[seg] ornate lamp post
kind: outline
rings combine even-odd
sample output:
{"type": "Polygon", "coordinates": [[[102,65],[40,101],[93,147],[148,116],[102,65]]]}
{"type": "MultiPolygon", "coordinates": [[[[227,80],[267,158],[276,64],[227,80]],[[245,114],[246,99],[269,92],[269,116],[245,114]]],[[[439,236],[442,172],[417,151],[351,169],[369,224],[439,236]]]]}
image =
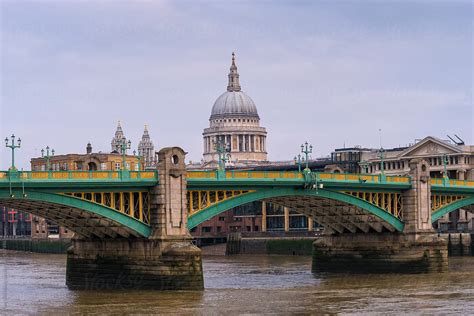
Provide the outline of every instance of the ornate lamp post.
{"type": "Polygon", "coordinates": [[[447,170],[448,158],[446,154],[443,154],[442,158],[443,166],[443,181],[445,185],[448,184],[449,184],[449,178],[447,170]]]}
{"type": "Polygon", "coordinates": [[[218,140],[214,142],[214,148],[218,154],[218,158],[219,172],[221,172],[224,176],[225,174],[225,163],[229,161],[230,161],[230,156],[229,152],[230,148],[229,147],[225,142],[221,140],[218,140]]]}
{"type": "Polygon", "coordinates": [[[294,161],[298,166],[298,172],[301,172],[301,166],[303,161],[304,163],[304,157],[302,158],[301,154],[298,154],[298,155],[294,157],[294,161]]]}
{"type": "Polygon", "coordinates": [[[385,150],[381,147],[379,151],[378,152],[380,160],[381,160],[380,167],[381,175],[380,173],[381,181],[384,182],[386,178],[385,179],[384,166],[384,158],[385,150]]]}
{"type": "Polygon", "coordinates": [[[125,138],[122,138],[120,143],[117,146],[117,148],[120,152],[122,156],[122,170],[127,170],[126,165],[126,151],[129,149],[131,149],[131,142],[129,139],[128,143],[125,138]]]}
{"type": "Polygon", "coordinates": [[[133,154],[137,159],[138,161],[137,165],[138,167],[138,171],[142,170],[141,169],[141,160],[143,157],[143,155],[140,155],[140,151],[138,151],[138,155],[137,155],[135,150],[134,149],[133,154]]]}
{"type": "Polygon", "coordinates": [[[305,142],[305,143],[301,145],[301,154],[302,152],[305,156],[304,160],[306,164],[305,171],[309,170],[309,155],[310,153],[311,155],[313,146],[308,144],[308,142],[305,142]]]}
{"type": "Polygon", "coordinates": [[[16,166],[15,168],[14,152],[16,148],[20,148],[21,146],[21,140],[19,137],[16,143],[15,142],[15,136],[13,133],[11,136],[11,144],[9,144],[10,141],[7,136],[7,138],[5,138],[5,141],[6,147],[11,149],[12,151],[12,157],[11,166],[9,170],[12,171],[17,171],[16,166]]]}
{"type": "Polygon", "coordinates": [[[55,151],[54,149],[51,149],[51,156],[50,153],[50,148],[48,145],[46,148],[46,156],[45,153],[45,149],[42,149],[41,152],[41,157],[46,159],[47,165],[47,166],[46,170],[49,171],[51,169],[50,160],[53,155],[54,157],[55,151]]]}
{"type": "Polygon", "coordinates": [[[359,162],[359,164],[361,168],[361,170],[363,174],[367,174],[368,172],[369,163],[366,161],[363,161],[359,162]]]}

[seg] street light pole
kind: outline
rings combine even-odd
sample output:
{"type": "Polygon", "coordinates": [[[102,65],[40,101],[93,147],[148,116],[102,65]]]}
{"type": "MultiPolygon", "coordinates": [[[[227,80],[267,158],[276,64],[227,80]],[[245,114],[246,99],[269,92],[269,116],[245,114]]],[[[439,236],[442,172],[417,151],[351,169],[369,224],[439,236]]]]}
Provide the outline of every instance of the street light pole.
{"type": "Polygon", "coordinates": [[[117,149],[119,149],[122,155],[122,170],[127,170],[126,165],[126,151],[129,149],[131,149],[131,142],[129,139],[128,143],[125,138],[122,138],[120,143],[117,145],[117,149]]]}
{"type": "Polygon", "coordinates": [[[381,147],[379,151],[379,157],[381,161],[380,166],[381,175],[380,173],[381,178],[381,181],[385,181],[386,177],[385,179],[384,166],[384,156],[385,152],[383,148],[381,147]]]}
{"type": "Polygon", "coordinates": [[[139,150],[138,155],[136,155],[136,151],[134,149],[133,154],[137,159],[138,161],[138,171],[142,170],[141,169],[140,167],[141,163],[141,159],[143,158],[143,155],[140,155],[140,151],[139,150]]]}
{"type": "Polygon", "coordinates": [[[51,168],[50,160],[53,155],[54,157],[55,151],[53,148],[51,151],[51,156],[50,153],[50,148],[48,145],[46,148],[46,155],[44,155],[45,151],[43,148],[41,151],[41,157],[46,159],[47,163],[47,170],[48,172],[51,168]]]}
{"type": "Polygon", "coordinates": [[[13,133],[11,136],[11,144],[9,144],[9,140],[7,136],[7,138],[5,138],[5,141],[6,147],[11,149],[12,151],[12,155],[10,171],[17,171],[16,167],[15,166],[14,152],[16,148],[20,148],[21,146],[21,138],[18,138],[17,142],[15,144],[15,136],[13,133]]]}
{"type": "MultiPolygon", "coordinates": [[[[302,163],[301,154],[298,154],[298,155],[294,157],[294,161],[296,165],[297,163],[298,167],[298,172],[301,172],[301,165],[302,163]]],[[[304,162],[304,157],[303,160],[304,162]]]]}
{"type": "Polygon", "coordinates": [[[308,144],[308,142],[305,142],[305,143],[301,145],[301,154],[302,152],[305,156],[306,167],[305,170],[309,170],[309,155],[310,153],[311,155],[313,146],[308,144]]]}
{"type": "Polygon", "coordinates": [[[367,161],[362,161],[360,162],[359,163],[359,164],[362,169],[361,169],[363,174],[367,174],[368,173],[368,169],[369,165],[367,161]]]}
{"type": "Polygon", "coordinates": [[[218,140],[214,142],[214,148],[218,154],[218,168],[219,172],[224,172],[223,174],[225,175],[225,163],[229,161],[230,159],[229,149],[227,145],[224,141],[220,140],[218,140]]]}
{"type": "Polygon", "coordinates": [[[446,154],[443,154],[442,158],[443,166],[443,178],[444,184],[450,183],[449,182],[449,178],[447,170],[448,158],[446,154]]]}

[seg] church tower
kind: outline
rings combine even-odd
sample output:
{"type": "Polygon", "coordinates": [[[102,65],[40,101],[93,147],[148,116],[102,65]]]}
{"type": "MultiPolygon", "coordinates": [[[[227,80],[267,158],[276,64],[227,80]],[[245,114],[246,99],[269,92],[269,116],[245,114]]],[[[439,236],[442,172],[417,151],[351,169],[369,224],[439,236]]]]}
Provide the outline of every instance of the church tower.
{"type": "Polygon", "coordinates": [[[111,150],[112,152],[117,151],[118,153],[118,148],[122,142],[122,139],[126,139],[123,132],[120,121],[118,121],[117,129],[116,130],[115,135],[111,142],[111,150]]]}
{"type": "Polygon", "coordinates": [[[145,128],[142,137],[141,141],[139,143],[138,147],[138,151],[139,155],[143,157],[142,159],[145,168],[154,166],[155,159],[154,158],[154,146],[152,141],[151,140],[148,130],[147,125],[145,125],[145,128]]]}

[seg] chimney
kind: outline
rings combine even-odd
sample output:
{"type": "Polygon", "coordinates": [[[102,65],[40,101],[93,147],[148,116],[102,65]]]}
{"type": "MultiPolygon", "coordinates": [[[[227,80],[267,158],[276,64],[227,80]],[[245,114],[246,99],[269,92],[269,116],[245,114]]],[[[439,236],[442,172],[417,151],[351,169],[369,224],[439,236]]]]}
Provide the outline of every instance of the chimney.
{"type": "Polygon", "coordinates": [[[92,152],[92,147],[90,141],[87,145],[86,149],[86,153],[89,154],[93,153],[92,152]]]}

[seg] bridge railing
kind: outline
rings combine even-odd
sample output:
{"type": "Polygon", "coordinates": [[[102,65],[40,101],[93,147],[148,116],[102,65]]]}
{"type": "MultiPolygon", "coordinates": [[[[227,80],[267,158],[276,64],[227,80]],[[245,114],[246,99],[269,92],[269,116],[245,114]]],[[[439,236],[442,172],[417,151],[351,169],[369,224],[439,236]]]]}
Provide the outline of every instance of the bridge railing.
{"type": "Polygon", "coordinates": [[[158,171],[125,171],[127,172],[119,171],[20,171],[12,173],[3,171],[4,172],[0,172],[0,181],[4,182],[9,181],[12,179],[29,181],[40,180],[55,180],[59,181],[64,180],[158,180],[158,171]]]}
{"type": "Polygon", "coordinates": [[[431,185],[446,186],[468,187],[473,187],[474,189],[474,181],[450,179],[446,180],[442,178],[431,178],[431,185]]]}
{"type": "MultiPolygon", "coordinates": [[[[305,180],[304,173],[296,171],[242,171],[226,170],[224,179],[298,179],[305,180]]],[[[334,181],[349,182],[347,181],[377,183],[382,182],[380,175],[355,174],[341,173],[315,173],[317,180],[328,181],[334,181]]],[[[193,179],[216,179],[218,175],[217,175],[216,171],[188,171],[188,178],[193,179]]],[[[410,177],[406,176],[386,176],[384,181],[391,183],[409,184],[411,181],[410,177]]]]}

